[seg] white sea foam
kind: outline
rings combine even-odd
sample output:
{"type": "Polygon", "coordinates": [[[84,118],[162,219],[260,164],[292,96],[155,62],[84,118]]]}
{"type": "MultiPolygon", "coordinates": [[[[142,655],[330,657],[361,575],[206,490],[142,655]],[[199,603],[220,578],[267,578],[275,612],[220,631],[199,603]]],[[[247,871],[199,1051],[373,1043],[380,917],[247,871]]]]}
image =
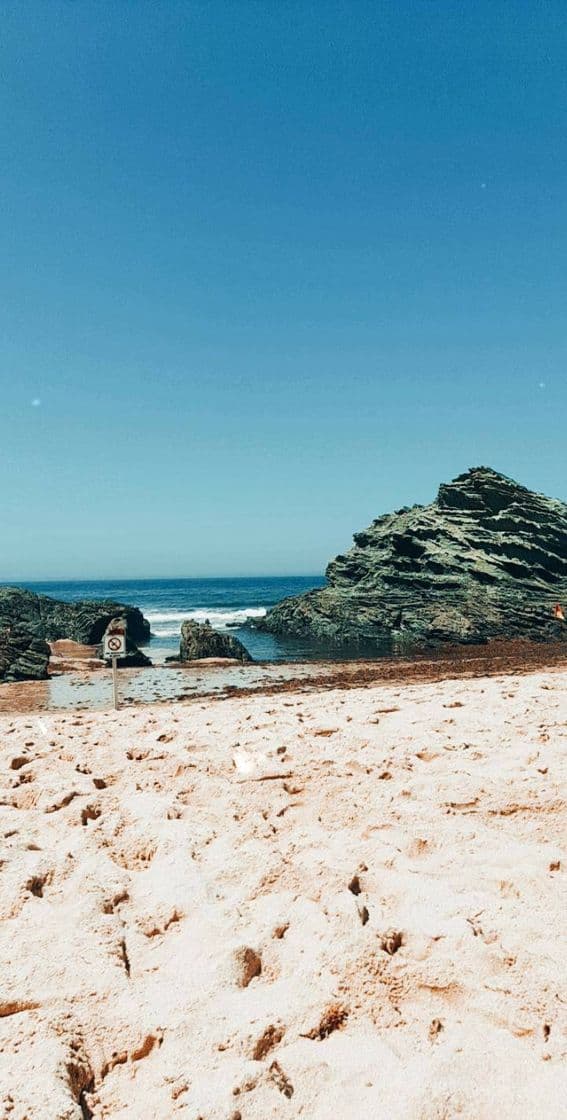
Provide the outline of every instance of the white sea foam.
{"type": "Polygon", "coordinates": [[[146,611],[145,616],[150,623],[152,633],[159,637],[173,637],[179,635],[182,622],[190,620],[202,623],[209,620],[214,629],[224,629],[228,627],[244,623],[247,618],[260,618],[266,614],[266,607],[250,607],[228,610],[217,608],[200,608],[187,611],[146,611]]]}

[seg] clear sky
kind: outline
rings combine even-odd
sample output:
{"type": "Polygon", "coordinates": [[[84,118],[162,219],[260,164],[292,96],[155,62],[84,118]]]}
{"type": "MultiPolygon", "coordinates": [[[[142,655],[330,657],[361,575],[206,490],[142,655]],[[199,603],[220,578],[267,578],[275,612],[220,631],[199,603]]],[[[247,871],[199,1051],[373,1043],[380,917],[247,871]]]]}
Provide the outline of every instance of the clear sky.
{"type": "Polygon", "coordinates": [[[567,498],[565,421],[567,406],[567,22],[564,2],[446,2],[287,0],[3,2],[0,53],[1,202],[0,339],[0,579],[315,573],[372,518],[389,509],[433,498],[438,484],[472,465],[488,464],[551,496],[567,498]]]}

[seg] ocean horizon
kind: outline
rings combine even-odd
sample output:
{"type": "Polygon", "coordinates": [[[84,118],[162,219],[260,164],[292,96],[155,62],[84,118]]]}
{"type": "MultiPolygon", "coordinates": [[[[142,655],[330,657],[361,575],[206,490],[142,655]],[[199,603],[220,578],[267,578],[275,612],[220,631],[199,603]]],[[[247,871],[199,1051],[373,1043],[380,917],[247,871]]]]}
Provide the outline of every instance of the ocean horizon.
{"type": "Polygon", "coordinates": [[[268,609],[283,599],[325,585],[324,575],[306,576],[226,577],[162,579],[48,580],[1,580],[0,586],[17,586],[64,601],[75,602],[81,600],[110,599],[139,608],[150,623],[152,635],[150,641],[144,648],[154,662],[159,663],[178,652],[182,621],[191,619],[201,623],[208,620],[215,629],[232,633],[241,640],[256,661],[304,660],[328,654],[309,643],[294,639],[284,639],[249,628],[244,625],[247,619],[264,617],[268,609]]]}

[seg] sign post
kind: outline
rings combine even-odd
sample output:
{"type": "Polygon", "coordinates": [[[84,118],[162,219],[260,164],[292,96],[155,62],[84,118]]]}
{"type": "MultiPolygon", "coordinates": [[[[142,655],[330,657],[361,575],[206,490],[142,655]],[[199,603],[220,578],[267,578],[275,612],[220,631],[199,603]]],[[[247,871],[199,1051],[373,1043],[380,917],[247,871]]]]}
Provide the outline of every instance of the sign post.
{"type": "Polygon", "coordinates": [[[113,687],[113,699],[114,709],[117,710],[118,708],[118,687],[117,664],[117,658],[113,656],[112,661],[113,687]]]}
{"type": "Polygon", "coordinates": [[[119,658],[126,655],[126,622],[122,619],[116,619],[110,623],[104,636],[103,643],[103,655],[106,660],[110,660],[112,665],[113,687],[113,699],[114,709],[118,710],[118,686],[117,663],[119,658]]]}

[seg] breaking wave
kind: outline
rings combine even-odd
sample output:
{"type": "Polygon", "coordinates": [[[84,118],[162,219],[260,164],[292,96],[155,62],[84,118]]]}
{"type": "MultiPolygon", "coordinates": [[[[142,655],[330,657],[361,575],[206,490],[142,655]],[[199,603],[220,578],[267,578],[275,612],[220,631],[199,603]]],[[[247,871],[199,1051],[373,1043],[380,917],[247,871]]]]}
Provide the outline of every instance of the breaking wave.
{"type": "Polygon", "coordinates": [[[150,623],[151,633],[157,637],[174,637],[180,634],[182,623],[188,619],[202,624],[208,620],[214,629],[220,630],[239,625],[243,625],[248,618],[260,618],[266,615],[266,607],[250,607],[235,609],[209,608],[201,608],[185,611],[146,611],[145,616],[150,623]]]}

